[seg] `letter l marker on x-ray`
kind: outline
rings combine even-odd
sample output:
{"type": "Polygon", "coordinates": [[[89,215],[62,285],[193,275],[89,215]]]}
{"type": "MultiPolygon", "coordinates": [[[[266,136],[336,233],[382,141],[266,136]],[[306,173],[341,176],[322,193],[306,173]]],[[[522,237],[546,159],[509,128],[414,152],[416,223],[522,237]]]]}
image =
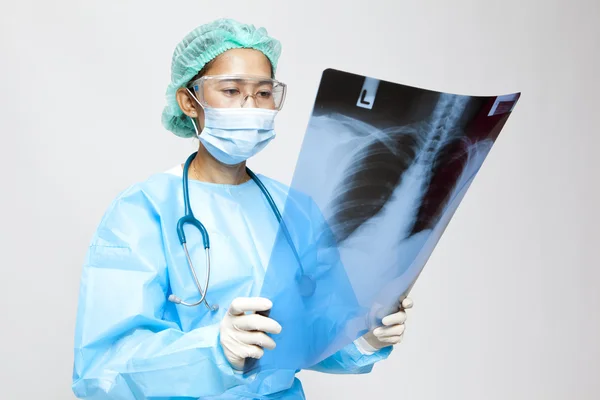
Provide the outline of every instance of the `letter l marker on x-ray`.
{"type": "Polygon", "coordinates": [[[377,79],[366,77],[362,88],[356,105],[361,108],[372,109],[380,81],[377,79]]]}

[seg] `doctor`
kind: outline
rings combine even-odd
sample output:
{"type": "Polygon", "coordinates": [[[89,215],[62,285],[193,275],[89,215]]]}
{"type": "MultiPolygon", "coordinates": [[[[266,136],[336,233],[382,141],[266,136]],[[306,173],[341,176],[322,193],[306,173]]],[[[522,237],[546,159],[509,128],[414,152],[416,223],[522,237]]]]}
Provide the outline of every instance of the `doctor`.
{"type": "MultiPolygon", "coordinates": [[[[259,359],[266,351],[274,349],[282,328],[276,320],[255,313],[269,310],[273,305],[269,299],[257,297],[279,224],[265,195],[265,189],[279,208],[285,203],[288,187],[263,176],[257,177],[264,185],[264,191],[246,169],[245,161],[265,147],[274,138],[273,121],[285,99],[286,85],[273,79],[282,46],[264,30],[230,20],[218,20],[194,29],[178,46],[173,54],[171,82],[167,91],[167,104],[161,121],[168,130],[183,138],[198,137],[200,142],[197,153],[189,159],[188,168],[180,165],[132,186],[118,196],[105,213],[89,247],[82,273],[76,328],[73,391],[81,399],[123,399],[270,398],[304,399],[302,387],[293,370],[262,371],[251,376],[240,373],[246,358],[259,359]],[[185,207],[181,183],[186,169],[190,204],[196,219],[202,222],[210,239],[210,285],[204,283],[205,252],[201,231],[186,229],[187,239],[185,250],[178,239],[176,227],[185,207]]],[[[367,373],[377,361],[387,358],[393,345],[401,341],[406,317],[404,309],[412,307],[411,299],[404,299],[400,311],[383,319],[384,327],[376,328],[310,369],[330,373],[367,373]]],[[[311,242],[310,231],[290,225],[291,239],[300,257],[304,257],[311,242]]],[[[309,210],[300,225],[310,226],[319,216],[309,199],[296,201],[298,209],[309,210]]]]}

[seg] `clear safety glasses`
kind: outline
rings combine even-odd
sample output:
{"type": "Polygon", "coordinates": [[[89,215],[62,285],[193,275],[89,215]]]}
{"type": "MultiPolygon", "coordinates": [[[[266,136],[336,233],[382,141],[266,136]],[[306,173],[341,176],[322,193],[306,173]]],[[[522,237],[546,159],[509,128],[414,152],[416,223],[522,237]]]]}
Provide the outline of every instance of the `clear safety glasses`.
{"type": "Polygon", "coordinates": [[[246,75],[218,75],[216,76],[204,76],[191,82],[188,86],[194,93],[201,106],[213,108],[227,108],[252,107],[275,110],[279,110],[282,108],[286,94],[286,84],[273,79],[246,75]]]}

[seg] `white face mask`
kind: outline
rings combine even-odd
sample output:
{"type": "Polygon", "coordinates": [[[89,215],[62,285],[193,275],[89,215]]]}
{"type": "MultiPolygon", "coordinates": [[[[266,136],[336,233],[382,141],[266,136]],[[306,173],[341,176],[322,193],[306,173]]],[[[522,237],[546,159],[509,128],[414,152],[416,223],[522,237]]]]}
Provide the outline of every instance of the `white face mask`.
{"type": "Polygon", "coordinates": [[[199,135],[196,128],[197,136],[209,153],[216,159],[222,163],[232,165],[238,164],[253,156],[263,149],[275,136],[274,121],[278,111],[274,110],[255,108],[208,108],[204,109],[205,119],[205,127],[199,135]]]}

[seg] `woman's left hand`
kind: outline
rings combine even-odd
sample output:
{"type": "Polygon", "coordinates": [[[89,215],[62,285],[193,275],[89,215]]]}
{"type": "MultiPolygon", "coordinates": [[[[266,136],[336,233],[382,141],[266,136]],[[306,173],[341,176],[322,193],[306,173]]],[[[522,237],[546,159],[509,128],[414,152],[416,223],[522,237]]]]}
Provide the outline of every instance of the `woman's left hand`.
{"type": "Polygon", "coordinates": [[[407,297],[401,303],[400,311],[387,316],[382,319],[383,326],[377,328],[363,336],[363,337],[369,345],[375,349],[379,349],[397,344],[402,341],[405,329],[405,324],[407,317],[405,310],[409,309],[413,307],[413,301],[407,297]]]}

